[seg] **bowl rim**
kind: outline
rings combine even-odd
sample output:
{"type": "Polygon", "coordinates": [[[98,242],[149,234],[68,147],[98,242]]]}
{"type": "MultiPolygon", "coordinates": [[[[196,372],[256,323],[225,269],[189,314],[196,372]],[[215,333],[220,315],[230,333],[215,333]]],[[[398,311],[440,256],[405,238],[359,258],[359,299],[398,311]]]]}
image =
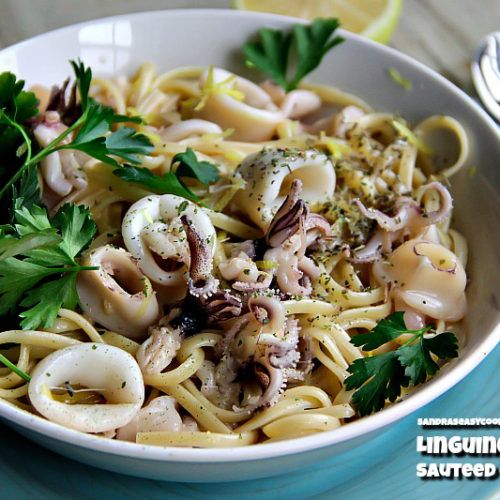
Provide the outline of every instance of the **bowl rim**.
{"type": "MultiPolygon", "coordinates": [[[[188,448],[151,446],[122,441],[110,440],[64,427],[21,409],[0,398],[0,416],[12,422],[16,428],[22,427],[32,432],[72,445],[112,455],[153,461],[194,463],[217,462],[243,462],[266,459],[312,451],[359,438],[374,431],[380,430],[422,408],[449,390],[473,370],[496,346],[500,337],[500,322],[491,331],[465,359],[459,359],[438,379],[431,380],[410,396],[376,413],[334,430],[272,443],[230,448],[188,448]]],[[[70,32],[93,24],[142,18],[159,15],[173,17],[178,16],[183,17],[195,12],[208,18],[229,16],[235,18],[252,17],[263,22],[277,20],[293,23],[308,23],[297,18],[266,13],[210,8],[183,8],[145,11],[98,18],[69,25],[40,34],[1,49],[0,54],[21,48],[65,32],[70,32]]],[[[441,75],[413,58],[390,47],[382,45],[356,34],[341,29],[342,34],[347,40],[352,39],[370,50],[383,52],[396,61],[406,63],[445,87],[447,91],[459,97],[467,110],[488,126],[492,133],[498,135],[497,126],[489,115],[463,91],[441,75]]]]}

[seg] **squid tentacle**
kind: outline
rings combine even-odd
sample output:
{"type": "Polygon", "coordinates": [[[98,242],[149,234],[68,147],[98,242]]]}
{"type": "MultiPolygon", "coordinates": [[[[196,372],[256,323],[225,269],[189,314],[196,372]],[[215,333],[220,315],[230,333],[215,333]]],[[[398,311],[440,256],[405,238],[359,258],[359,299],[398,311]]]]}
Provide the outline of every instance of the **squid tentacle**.
{"type": "Polygon", "coordinates": [[[209,245],[209,242],[205,241],[196,229],[188,216],[182,215],[181,221],[185,229],[191,256],[191,260],[189,270],[189,279],[188,286],[190,294],[198,297],[207,298],[217,291],[219,280],[212,275],[212,256],[209,245]]]}

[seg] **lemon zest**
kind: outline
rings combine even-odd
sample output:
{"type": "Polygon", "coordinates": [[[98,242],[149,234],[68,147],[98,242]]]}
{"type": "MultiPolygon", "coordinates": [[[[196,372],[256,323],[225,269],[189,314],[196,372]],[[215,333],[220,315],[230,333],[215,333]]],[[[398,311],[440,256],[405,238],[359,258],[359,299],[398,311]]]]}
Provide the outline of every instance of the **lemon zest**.
{"type": "Polygon", "coordinates": [[[201,89],[201,97],[194,109],[194,111],[200,111],[206,104],[209,98],[214,95],[227,95],[237,100],[242,101],[245,97],[244,93],[240,91],[236,88],[237,82],[237,75],[231,75],[225,79],[218,83],[214,83],[214,70],[213,65],[210,65],[205,83],[204,84],[201,89]]]}
{"type": "Polygon", "coordinates": [[[392,67],[388,69],[388,73],[391,78],[394,82],[400,86],[405,90],[410,90],[413,86],[412,82],[408,79],[402,76],[397,69],[396,69],[392,67]]]}
{"type": "Polygon", "coordinates": [[[224,139],[230,136],[234,133],[235,129],[233,128],[229,128],[220,133],[208,133],[204,134],[201,136],[201,140],[207,142],[215,141],[220,139],[224,139]]]}
{"type": "Polygon", "coordinates": [[[222,193],[214,203],[213,201],[212,209],[218,212],[222,211],[231,201],[237,192],[245,187],[246,183],[240,176],[235,175],[231,179],[231,184],[228,185],[227,188],[222,191],[222,193]]]}
{"type": "Polygon", "coordinates": [[[325,132],[321,130],[319,138],[319,144],[324,145],[332,156],[337,160],[338,160],[351,153],[352,149],[346,143],[336,139],[326,136],[325,132]]]}
{"type": "Polygon", "coordinates": [[[422,139],[417,136],[405,125],[399,121],[393,119],[392,124],[393,126],[401,137],[402,137],[410,143],[417,147],[418,150],[427,155],[432,154],[432,150],[422,139]]]}

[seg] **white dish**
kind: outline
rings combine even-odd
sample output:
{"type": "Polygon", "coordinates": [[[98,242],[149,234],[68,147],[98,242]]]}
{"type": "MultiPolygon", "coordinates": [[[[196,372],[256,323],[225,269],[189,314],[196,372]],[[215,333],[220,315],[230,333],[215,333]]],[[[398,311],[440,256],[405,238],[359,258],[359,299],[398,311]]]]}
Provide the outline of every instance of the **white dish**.
{"type": "MultiPolygon", "coordinates": [[[[151,447],[100,438],[64,428],[16,408],[0,399],[0,416],[24,435],[48,448],[85,463],[122,473],[151,478],[179,481],[231,481],[281,474],[360,445],[391,424],[415,411],[445,392],[469,373],[497,345],[500,335],[500,252],[500,234],[496,229],[500,220],[500,179],[495,164],[500,156],[500,137],[497,127],[472,100],[446,80],[417,62],[393,50],[349,33],[342,33],[348,40],[329,55],[308,81],[333,85],[359,96],[378,110],[397,112],[414,122],[436,113],[448,114],[458,119],[464,126],[471,139],[472,152],[469,165],[477,167],[477,173],[471,177],[465,168],[454,180],[453,189],[456,206],[456,224],[469,240],[471,257],[468,269],[471,280],[468,288],[469,312],[466,322],[468,331],[467,344],[461,347],[460,357],[452,361],[429,383],[421,387],[409,398],[382,411],[336,430],[303,438],[263,445],[229,449],[196,449],[151,447]],[[392,66],[414,83],[410,91],[401,90],[386,74],[392,66]]],[[[155,62],[161,71],[179,66],[212,64],[246,74],[238,48],[262,26],[284,28],[298,21],[291,18],[223,10],[180,10],[136,14],[99,20],[68,27],[25,41],[0,52],[0,71],[11,70],[30,83],[52,84],[62,81],[69,73],[68,60],[79,57],[100,76],[108,77],[117,73],[129,73],[146,60],[155,62]]]]}

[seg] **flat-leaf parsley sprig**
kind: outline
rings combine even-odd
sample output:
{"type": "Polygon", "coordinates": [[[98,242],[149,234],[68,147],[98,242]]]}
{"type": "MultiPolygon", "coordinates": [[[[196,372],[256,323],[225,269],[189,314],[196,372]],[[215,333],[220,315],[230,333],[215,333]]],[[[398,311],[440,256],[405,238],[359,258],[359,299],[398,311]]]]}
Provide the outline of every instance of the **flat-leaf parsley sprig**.
{"type": "MultiPolygon", "coordinates": [[[[146,136],[137,132],[132,128],[124,126],[111,133],[111,125],[119,123],[140,123],[141,119],[137,117],[129,117],[117,114],[109,107],[99,104],[89,96],[92,73],[90,68],[84,66],[82,62],[71,61],[80,95],[82,114],[77,120],[47,146],[33,155],[31,140],[16,113],[8,113],[8,108],[0,102],[0,124],[7,124],[11,129],[15,129],[24,139],[24,148],[20,153],[25,157],[22,165],[0,190],[0,200],[8,191],[30,168],[35,166],[48,155],[63,149],[74,149],[82,151],[99,160],[116,166],[120,166],[116,158],[134,164],[139,164],[140,156],[150,153],[154,147],[146,136]],[[63,140],[72,133],[72,141],[68,144],[63,144],[63,140]]],[[[15,100],[19,95],[19,84],[13,87],[10,98],[15,100]]],[[[3,76],[3,73],[0,77],[0,83],[3,76]]]]}
{"type": "Polygon", "coordinates": [[[451,332],[445,332],[429,337],[424,336],[433,331],[431,324],[419,330],[407,329],[404,320],[404,312],[398,311],[381,320],[371,332],[353,336],[351,341],[355,346],[362,347],[363,351],[371,351],[405,334],[411,334],[410,338],[396,350],[355,360],[348,368],[350,375],[345,381],[346,390],[355,390],[352,399],[354,405],[361,416],[375,412],[383,408],[386,400],[393,402],[400,396],[402,387],[419,384],[425,382],[428,376],[432,376],[440,369],[433,357],[443,360],[458,357],[458,342],[456,336],[451,332]]]}
{"type": "Polygon", "coordinates": [[[70,204],[64,205],[51,220],[44,208],[34,205],[29,209],[21,205],[23,200],[19,198],[14,211],[15,226],[5,228],[0,243],[0,316],[21,311],[21,328],[28,329],[46,328],[52,326],[61,307],[74,309],[78,302],[76,280],[78,272],[97,269],[78,265],[77,258],[88,245],[96,233],[96,226],[87,208],[70,204]]]}
{"type": "Polygon", "coordinates": [[[7,176],[13,165],[19,164],[19,156],[23,154],[23,150],[26,146],[22,147],[27,137],[23,124],[38,114],[38,101],[34,93],[23,90],[25,81],[18,80],[14,74],[10,72],[4,72],[0,74],[0,183],[5,182],[7,176]]]}
{"type": "Polygon", "coordinates": [[[176,154],[172,159],[170,171],[162,175],[156,175],[146,168],[138,167],[127,165],[118,168],[113,171],[115,175],[128,182],[139,184],[158,194],[172,194],[180,196],[195,202],[201,203],[200,198],[184,183],[183,178],[193,178],[205,186],[215,182],[219,179],[219,172],[217,166],[209,162],[198,160],[195,153],[191,148],[187,148],[185,152],[176,154]]]}
{"type": "Polygon", "coordinates": [[[302,24],[296,24],[291,32],[266,28],[259,30],[259,40],[255,42],[247,42],[242,49],[247,65],[258,69],[267,75],[287,92],[295,89],[304,77],[318,67],[321,61],[328,51],[344,41],[343,37],[333,35],[339,25],[338,20],[333,18],[317,18],[310,25],[302,24]]]}

